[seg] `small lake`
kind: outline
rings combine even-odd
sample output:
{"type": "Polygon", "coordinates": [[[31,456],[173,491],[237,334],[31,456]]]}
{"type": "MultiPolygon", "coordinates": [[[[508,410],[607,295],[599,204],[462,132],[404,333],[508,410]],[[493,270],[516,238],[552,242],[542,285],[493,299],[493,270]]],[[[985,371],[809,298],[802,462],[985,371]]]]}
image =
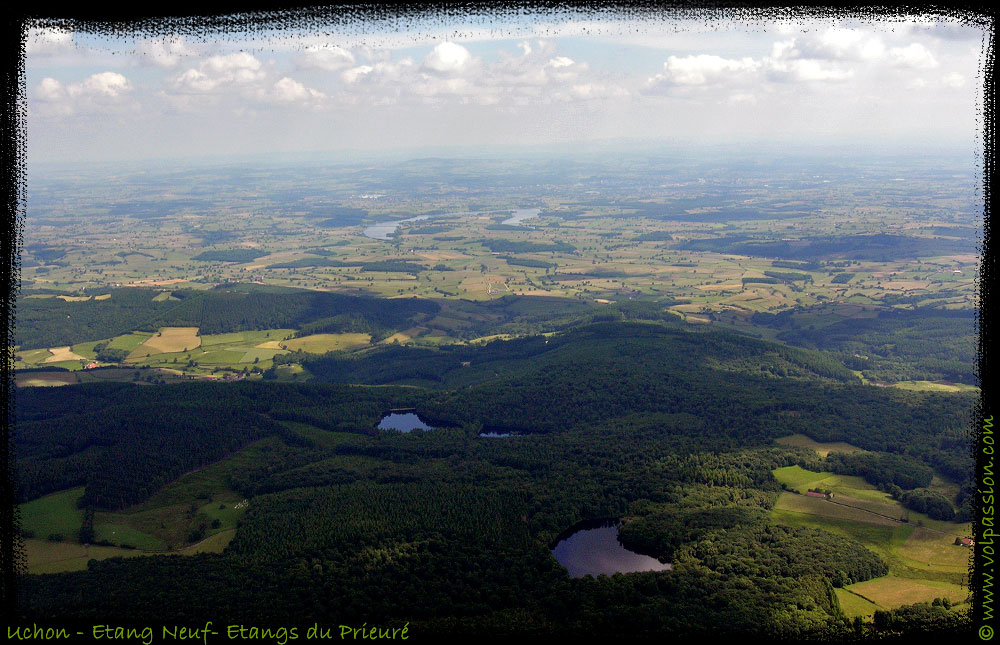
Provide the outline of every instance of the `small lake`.
{"type": "Polygon", "coordinates": [[[525,220],[535,218],[539,216],[541,209],[537,208],[531,209],[518,209],[514,211],[511,217],[502,221],[501,224],[506,225],[518,225],[525,220]]]}
{"type": "Polygon", "coordinates": [[[416,429],[425,430],[431,430],[435,427],[428,425],[414,413],[390,413],[383,417],[377,427],[383,430],[395,430],[401,432],[410,432],[416,429]]]}
{"type": "Polygon", "coordinates": [[[580,523],[570,530],[568,535],[559,540],[552,552],[556,560],[567,569],[571,577],[580,578],[589,575],[596,577],[601,574],[627,573],[646,571],[661,571],[673,569],[670,563],[662,563],[655,558],[633,552],[625,548],[618,539],[618,528],[621,522],[614,520],[600,520],[580,523]]]}
{"type": "MultiPolygon", "coordinates": [[[[420,221],[430,219],[436,215],[425,214],[406,219],[383,222],[379,222],[365,228],[363,234],[369,238],[386,241],[390,241],[398,228],[403,223],[420,221]]],[[[541,208],[517,209],[512,212],[512,216],[502,221],[503,225],[519,225],[522,221],[540,216],[541,208]]],[[[475,216],[488,214],[488,211],[480,212],[449,213],[450,216],[461,215],[475,216]]]]}
{"type": "Polygon", "coordinates": [[[364,235],[370,238],[387,241],[389,241],[396,230],[402,223],[407,222],[422,221],[430,218],[430,215],[422,215],[406,219],[377,223],[364,229],[364,235]]]}

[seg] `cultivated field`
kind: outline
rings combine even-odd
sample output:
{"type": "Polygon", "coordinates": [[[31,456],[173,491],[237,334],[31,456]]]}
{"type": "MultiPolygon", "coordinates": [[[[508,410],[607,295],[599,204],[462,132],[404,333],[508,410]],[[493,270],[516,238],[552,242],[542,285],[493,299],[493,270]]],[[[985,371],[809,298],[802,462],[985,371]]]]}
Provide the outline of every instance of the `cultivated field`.
{"type": "Polygon", "coordinates": [[[947,597],[954,603],[964,602],[967,594],[962,585],[968,573],[969,549],[954,544],[956,537],[970,535],[971,525],[937,521],[905,508],[886,494],[874,488],[859,478],[814,472],[795,466],[774,470],[775,478],[797,491],[816,487],[833,490],[836,497],[828,500],[787,492],[781,493],[772,511],[772,519],[778,524],[813,527],[850,537],[880,555],[889,565],[889,576],[851,585],[836,591],[847,616],[869,615],[877,609],[888,609],[918,602],[927,602],[939,597],[947,597]]]}
{"type": "Polygon", "coordinates": [[[201,346],[201,339],[198,335],[198,327],[164,327],[151,336],[131,353],[127,360],[131,362],[156,354],[188,351],[201,346]]]}
{"type": "Polygon", "coordinates": [[[807,448],[813,450],[822,457],[826,457],[831,452],[851,453],[861,451],[861,449],[845,442],[819,442],[801,434],[796,434],[778,439],[775,442],[782,445],[807,448]]]}
{"type": "Polygon", "coordinates": [[[316,334],[283,341],[279,344],[284,350],[295,351],[300,350],[304,352],[320,354],[330,351],[345,351],[367,346],[371,343],[371,335],[359,333],[343,333],[341,334],[316,334]]]}
{"type": "Polygon", "coordinates": [[[27,373],[19,372],[15,376],[15,383],[17,387],[35,387],[58,386],[74,384],[79,382],[77,375],[72,372],[31,372],[27,373]]]}

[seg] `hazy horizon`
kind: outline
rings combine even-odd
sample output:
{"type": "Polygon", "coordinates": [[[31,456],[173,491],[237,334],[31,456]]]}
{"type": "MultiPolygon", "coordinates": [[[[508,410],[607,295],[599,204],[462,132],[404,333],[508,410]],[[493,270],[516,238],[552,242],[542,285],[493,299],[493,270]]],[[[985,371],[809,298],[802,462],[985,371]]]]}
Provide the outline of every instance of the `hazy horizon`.
{"type": "Polygon", "coordinates": [[[819,19],[783,22],[688,19],[665,14],[659,19],[624,19],[608,11],[595,17],[574,13],[454,17],[375,25],[357,22],[299,31],[194,36],[168,33],[108,37],[51,29],[32,29],[26,42],[27,162],[86,162],[225,157],[324,155],[369,158],[434,155],[434,151],[543,154],[633,147],[708,146],[860,148],[876,153],[901,149],[976,153],[981,147],[983,30],[951,19],[922,17],[897,21],[819,19]]]}

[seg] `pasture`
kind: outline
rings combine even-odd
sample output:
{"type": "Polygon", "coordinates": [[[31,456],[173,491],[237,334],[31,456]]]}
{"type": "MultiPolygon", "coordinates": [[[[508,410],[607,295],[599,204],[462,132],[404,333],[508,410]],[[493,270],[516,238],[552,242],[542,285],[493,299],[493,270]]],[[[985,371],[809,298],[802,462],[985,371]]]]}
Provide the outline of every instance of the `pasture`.
{"type": "Polygon", "coordinates": [[[67,346],[59,347],[50,348],[49,351],[51,355],[42,362],[46,364],[68,361],[83,361],[87,360],[86,357],[80,355],[73,352],[71,347],[67,346]]]}
{"type": "Polygon", "coordinates": [[[967,601],[969,590],[959,584],[937,581],[917,580],[889,575],[883,577],[849,585],[845,589],[879,608],[892,608],[919,602],[931,603],[935,598],[947,598],[954,604],[967,601]]]}
{"type": "Polygon", "coordinates": [[[198,335],[198,327],[164,327],[151,336],[131,353],[127,360],[131,362],[156,354],[181,352],[195,349],[201,345],[201,339],[198,335]]]}
{"type": "Polygon", "coordinates": [[[84,490],[83,486],[50,494],[20,505],[22,530],[28,532],[37,538],[45,540],[49,535],[56,534],[62,535],[66,540],[73,541],[77,539],[83,518],[83,510],[77,508],[77,502],[82,497],[84,490]]]}
{"type": "Polygon", "coordinates": [[[827,457],[829,453],[834,452],[851,453],[863,450],[845,442],[818,442],[802,434],[795,434],[777,439],[776,443],[789,446],[806,448],[814,451],[822,457],[827,457]]]}
{"type": "Polygon", "coordinates": [[[792,486],[814,488],[816,482],[832,484],[827,488],[853,491],[869,499],[861,499],[839,494],[831,501],[787,492],[781,493],[771,513],[773,521],[782,525],[811,527],[850,537],[881,556],[889,566],[889,576],[851,585],[836,591],[847,616],[868,616],[876,609],[887,609],[918,602],[928,602],[938,597],[947,597],[954,603],[965,601],[965,595],[961,586],[968,571],[969,549],[954,544],[955,537],[970,534],[970,525],[932,521],[922,514],[909,511],[883,493],[868,486],[866,491],[850,479],[793,467],[775,470],[775,476],[792,486]]]}
{"type": "MultiPolygon", "coordinates": [[[[234,536],[237,524],[245,512],[247,504],[243,497],[229,488],[228,479],[233,471],[259,462],[281,440],[271,437],[251,445],[225,459],[183,476],[153,494],[146,502],[117,512],[98,511],[94,515],[95,541],[109,541],[113,546],[79,544],[78,538],[84,512],[75,506],[85,489],[78,487],[52,494],[21,505],[22,526],[32,537],[25,539],[29,573],[46,573],[87,569],[87,560],[170,553],[185,555],[204,552],[221,552],[234,536]],[[49,541],[48,536],[54,534],[63,536],[62,541],[49,541]]],[[[357,441],[357,436],[326,432],[303,424],[293,424],[296,431],[327,442],[357,441]]]]}
{"type": "Polygon", "coordinates": [[[38,372],[30,373],[18,372],[15,376],[15,383],[17,387],[44,387],[68,385],[75,384],[79,382],[77,375],[72,372],[38,372]]]}
{"type": "Polygon", "coordinates": [[[371,339],[370,334],[356,333],[343,333],[341,334],[315,334],[283,341],[280,344],[282,348],[293,352],[299,350],[309,353],[321,354],[330,351],[348,351],[370,345],[371,339]]]}

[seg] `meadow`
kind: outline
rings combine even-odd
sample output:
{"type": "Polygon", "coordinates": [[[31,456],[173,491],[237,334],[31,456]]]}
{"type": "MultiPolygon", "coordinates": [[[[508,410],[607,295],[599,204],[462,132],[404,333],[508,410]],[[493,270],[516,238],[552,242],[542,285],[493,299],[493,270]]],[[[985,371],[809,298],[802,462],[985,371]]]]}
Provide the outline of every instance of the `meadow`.
{"type": "MultiPolygon", "coordinates": [[[[849,585],[835,591],[847,616],[871,616],[876,609],[890,609],[919,602],[929,602],[936,598],[947,598],[954,604],[965,603],[969,590],[961,585],[967,580],[970,550],[955,544],[956,537],[971,535],[971,525],[937,521],[905,508],[886,493],[876,489],[860,478],[806,470],[797,465],[774,470],[774,477],[795,492],[781,492],[771,514],[773,521],[789,526],[812,527],[851,537],[881,556],[889,564],[889,576],[849,585]],[[829,489],[836,495],[830,501],[803,495],[810,488],[829,489]]],[[[832,450],[829,445],[815,441],[819,452],[832,450]]],[[[791,445],[806,445],[802,440],[791,440],[791,445]]]]}

